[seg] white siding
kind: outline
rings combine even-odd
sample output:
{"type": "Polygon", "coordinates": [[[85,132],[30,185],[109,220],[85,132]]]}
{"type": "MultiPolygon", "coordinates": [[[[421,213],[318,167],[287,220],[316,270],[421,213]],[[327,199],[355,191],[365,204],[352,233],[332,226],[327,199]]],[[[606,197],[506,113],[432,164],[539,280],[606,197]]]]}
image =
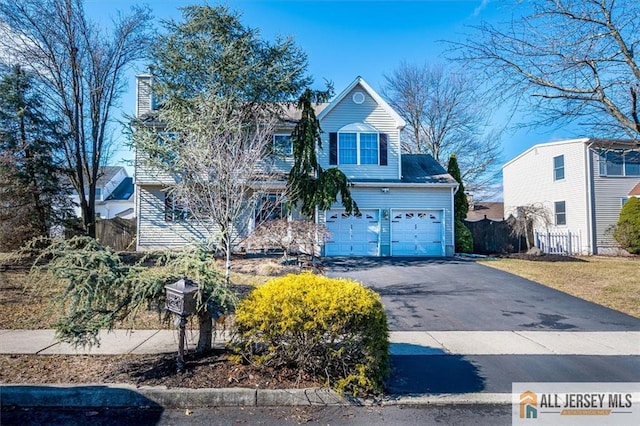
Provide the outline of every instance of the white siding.
{"type": "Polygon", "coordinates": [[[336,166],[329,165],[329,133],[337,131],[348,124],[357,123],[363,123],[371,125],[379,131],[388,135],[388,166],[370,165],[337,165],[351,180],[366,179],[399,179],[400,155],[399,131],[395,120],[358,84],[323,119],[321,123],[322,135],[322,150],[318,152],[318,162],[325,169],[336,166]],[[352,94],[357,91],[363,92],[365,99],[362,104],[355,104],[352,100],[352,94]]]}
{"type": "MultiPolygon", "coordinates": [[[[554,202],[559,201],[565,201],[566,211],[566,225],[558,226],[552,225],[550,230],[555,231],[576,233],[580,235],[582,253],[589,253],[589,225],[585,147],[584,140],[555,143],[535,146],[503,167],[503,189],[505,218],[511,214],[515,215],[516,207],[539,203],[547,208],[552,220],[554,220],[554,202]],[[554,181],[554,165],[553,158],[560,155],[564,155],[564,179],[554,181]]],[[[538,229],[545,230],[540,225],[538,229]]]]}
{"type": "MultiPolygon", "coordinates": [[[[380,255],[390,255],[390,241],[391,243],[389,215],[392,209],[399,210],[440,210],[444,212],[443,219],[445,226],[445,252],[447,256],[452,256],[454,252],[454,244],[452,222],[452,203],[451,199],[452,195],[451,188],[415,187],[390,187],[387,193],[381,192],[381,187],[360,187],[356,186],[350,189],[352,196],[360,209],[379,209],[381,213],[380,242],[380,255]],[[389,214],[385,219],[385,209],[389,214]]],[[[320,223],[324,222],[324,212],[320,212],[320,223]]],[[[342,207],[340,203],[335,203],[333,207],[337,209],[342,207]]]]}
{"type": "Polygon", "coordinates": [[[597,250],[598,254],[614,254],[618,252],[618,244],[613,237],[613,228],[617,223],[622,205],[621,199],[626,197],[633,187],[640,181],[640,177],[600,176],[599,169],[598,155],[595,150],[591,152],[593,169],[593,187],[595,203],[595,231],[597,250]]]}

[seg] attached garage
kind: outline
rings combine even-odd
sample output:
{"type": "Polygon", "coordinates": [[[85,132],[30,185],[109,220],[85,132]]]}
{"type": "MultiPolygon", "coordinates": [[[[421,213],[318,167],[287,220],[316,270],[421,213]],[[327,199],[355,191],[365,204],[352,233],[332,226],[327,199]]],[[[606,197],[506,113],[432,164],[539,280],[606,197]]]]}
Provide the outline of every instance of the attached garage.
{"type": "Polygon", "coordinates": [[[343,210],[331,210],[326,213],[326,225],[330,235],[329,239],[325,243],[325,256],[379,256],[380,219],[378,210],[369,209],[371,210],[361,210],[359,215],[349,215],[343,210]]]}
{"type": "Polygon", "coordinates": [[[392,256],[444,256],[445,252],[444,245],[444,233],[443,212],[440,210],[393,210],[391,214],[391,252],[392,256]]]}

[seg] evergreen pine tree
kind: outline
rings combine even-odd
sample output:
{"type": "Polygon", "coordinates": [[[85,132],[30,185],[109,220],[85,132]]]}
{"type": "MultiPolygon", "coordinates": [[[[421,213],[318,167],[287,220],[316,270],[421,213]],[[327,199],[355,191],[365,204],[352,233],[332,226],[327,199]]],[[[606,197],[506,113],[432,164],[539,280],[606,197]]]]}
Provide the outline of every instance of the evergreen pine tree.
{"type": "Polygon", "coordinates": [[[473,251],[473,239],[470,231],[463,223],[466,217],[468,210],[468,201],[465,193],[460,171],[455,153],[454,153],[449,159],[448,172],[459,184],[459,188],[454,197],[454,209],[455,227],[454,231],[455,235],[455,251],[458,252],[468,253],[473,251]]]}
{"type": "Polygon", "coordinates": [[[316,145],[322,150],[321,132],[320,124],[313,108],[314,103],[326,102],[333,92],[330,86],[326,91],[314,91],[310,89],[306,89],[297,102],[297,107],[301,112],[301,117],[292,133],[294,164],[289,174],[288,181],[288,197],[290,206],[294,206],[300,203],[300,212],[309,217],[313,217],[316,207],[321,210],[328,210],[336,202],[339,194],[343,205],[347,213],[358,213],[358,208],[350,193],[348,180],[342,171],[335,167],[325,170],[317,163],[316,145]]]}
{"type": "Polygon", "coordinates": [[[0,207],[0,232],[3,249],[13,249],[35,236],[48,235],[51,227],[62,223],[71,210],[71,201],[69,192],[61,182],[61,169],[55,161],[55,154],[60,145],[60,139],[56,137],[53,123],[47,119],[40,102],[34,91],[32,79],[19,67],[14,67],[11,71],[4,74],[0,80],[0,207]]]}

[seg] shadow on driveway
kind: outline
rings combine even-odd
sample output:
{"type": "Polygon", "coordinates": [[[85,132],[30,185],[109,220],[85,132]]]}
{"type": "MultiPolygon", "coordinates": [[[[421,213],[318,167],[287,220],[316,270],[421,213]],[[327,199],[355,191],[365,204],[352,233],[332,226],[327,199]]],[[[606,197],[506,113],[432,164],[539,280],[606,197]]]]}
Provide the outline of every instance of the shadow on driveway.
{"type": "Polygon", "coordinates": [[[477,367],[466,360],[464,356],[447,354],[443,350],[403,343],[401,344],[392,344],[391,353],[392,372],[386,387],[387,392],[393,394],[455,394],[479,392],[483,391],[485,387],[485,381],[479,374],[477,367]]]}
{"type": "Polygon", "coordinates": [[[435,257],[431,258],[425,257],[325,257],[323,260],[324,265],[329,269],[335,272],[348,271],[359,271],[388,266],[421,266],[431,264],[455,264],[473,262],[473,260],[469,260],[450,257],[445,258],[441,257],[435,257]]]}

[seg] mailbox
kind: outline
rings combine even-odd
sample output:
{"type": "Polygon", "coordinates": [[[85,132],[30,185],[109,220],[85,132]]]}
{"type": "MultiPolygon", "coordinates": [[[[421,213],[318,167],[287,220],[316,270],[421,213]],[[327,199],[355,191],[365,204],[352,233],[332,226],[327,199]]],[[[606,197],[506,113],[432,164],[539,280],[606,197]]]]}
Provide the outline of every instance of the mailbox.
{"type": "Polygon", "coordinates": [[[196,295],[199,289],[197,285],[185,277],[176,282],[165,286],[166,296],[166,309],[181,316],[188,316],[194,314],[196,311],[196,295]]]}

